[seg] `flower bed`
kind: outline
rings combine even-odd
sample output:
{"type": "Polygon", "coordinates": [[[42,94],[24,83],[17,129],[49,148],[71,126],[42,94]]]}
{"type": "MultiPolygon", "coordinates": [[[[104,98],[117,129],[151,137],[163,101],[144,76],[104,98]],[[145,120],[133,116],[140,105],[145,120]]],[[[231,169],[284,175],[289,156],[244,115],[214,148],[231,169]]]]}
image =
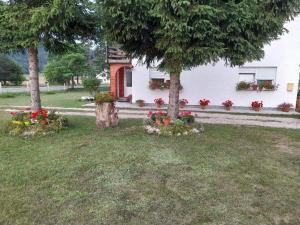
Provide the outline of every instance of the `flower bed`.
{"type": "Polygon", "coordinates": [[[179,115],[177,120],[173,121],[168,117],[166,112],[159,111],[155,112],[150,111],[148,114],[149,120],[146,121],[145,128],[144,126],[145,130],[148,134],[155,134],[167,136],[179,136],[184,135],[199,134],[204,131],[203,127],[201,126],[200,128],[194,124],[195,120],[195,118],[192,114],[191,112],[181,112],[179,115]]]}
{"type": "Polygon", "coordinates": [[[34,112],[29,111],[11,112],[12,120],[8,123],[6,127],[6,131],[9,135],[16,136],[27,136],[46,135],[59,132],[69,126],[68,120],[61,116],[56,114],[55,111],[48,112],[47,110],[41,109],[40,111],[34,112]]]}

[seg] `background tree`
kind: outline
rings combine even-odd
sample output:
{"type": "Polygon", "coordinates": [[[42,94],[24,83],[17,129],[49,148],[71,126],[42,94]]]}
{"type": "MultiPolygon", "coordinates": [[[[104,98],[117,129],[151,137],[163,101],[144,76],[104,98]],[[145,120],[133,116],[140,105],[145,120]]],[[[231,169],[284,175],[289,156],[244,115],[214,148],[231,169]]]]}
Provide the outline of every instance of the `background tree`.
{"type": "Polygon", "coordinates": [[[6,1],[0,0],[0,51],[4,52],[17,51],[28,51],[29,70],[31,89],[31,107],[33,111],[38,111],[41,107],[38,70],[38,47],[42,45],[50,52],[60,52],[68,49],[68,44],[85,38],[96,39],[97,29],[94,11],[91,7],[94,4],[88,0],[49,0],[45,1],[35,0],[22,0],[6,1]]]}
{"type": "Polygon", "coordinates": [[[178,114],[179,109],[178,105],[179,99],[180,75],[182,71],[193,67],[223,60],[232,66],[241,65],[248,61],[259,60],[264,56],[263,47],[280,36],[285,32],[284,25],[286,21],[290,20],[300,12],[300,0],[281,1],[267,0],[230,0],[226,1],[194,0],[97,0],[105,37],[108,42],[115,42],[121,44],[123,49],[132,57],[139,58],[149,65],[158,60],[160,69],[170,74],[170,86],[168,115],[175,119],[178,114]]]}
{"type": "Polygon", "coordinates": [[[81,53],[66,53],[68,54],[59,55],[52,57],[51,58],[48,63],[45,67],[44,71],[45,77],[46,78],[48,82],[57,83],[67,83],[72,85],[72,89],[73,87],[74,89],[75,83],[74,77],[77,77],[77,84],[78,82],[78,78],[84,76],[87,70],[87,59],[85,55],[81,53]]]}
{"type": "Polygon", "coordinates": [[[3,82],[4,85],[6,85],[8,81],[9,82],[13,83],[14,85],[18,85],[22,84],[23,81],[25,81],[25,77],[23,75],[23,71],[21,66],[14,61],[3,55],[0,55],[0,82],[3,82]]]}

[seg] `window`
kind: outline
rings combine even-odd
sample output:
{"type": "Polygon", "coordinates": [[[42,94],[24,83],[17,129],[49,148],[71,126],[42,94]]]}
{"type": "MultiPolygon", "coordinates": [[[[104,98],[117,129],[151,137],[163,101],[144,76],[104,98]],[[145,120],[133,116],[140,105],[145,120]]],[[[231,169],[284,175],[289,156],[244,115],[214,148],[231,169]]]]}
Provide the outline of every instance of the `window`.
{"type": "Polygon", "coordinates": [[[165,73],[158,70],[157,67],[151,67],[149,70],[149,75],[150,79],[162,79],[167,80],[169,76],[165,73]]]}
{"type": "Polygon", "coordinates": [[[252,83],[255,81],[255,73],[239,73],[239,82],[243,82],[252,83]]]}
{"type": "Polygon", "coordinates": [[[242,81],[250,83],[255,83],[259,84],[260,83],[265,82],[273,84],[277,83],[276,82],[277,67],[241,67],[239,73],[239,82],[243,82],[242,81]]]}
{"type": "Polygon", "coordinates": [[[132,87],[132,71],[131,70],[127,70],[125,71],[126,81],[126,87],[132,87]]]}

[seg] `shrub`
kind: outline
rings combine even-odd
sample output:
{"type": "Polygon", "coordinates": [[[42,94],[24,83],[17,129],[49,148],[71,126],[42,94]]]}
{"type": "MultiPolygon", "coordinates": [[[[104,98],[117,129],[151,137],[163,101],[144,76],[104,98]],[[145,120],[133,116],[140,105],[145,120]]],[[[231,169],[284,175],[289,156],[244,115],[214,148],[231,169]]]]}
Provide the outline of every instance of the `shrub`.
{"type": "Polygon", "coordinates": [[[83,87],[87,90],[89,91],[90,95],[95,96],[98,91],[100,87],[101,82],[95,77],[88,77],[83,80],[83,87]]]}
{"type": "Polygon", "coordinates": [[[115,99],[112,94],[107,92],[108,93],[99,93],[95,96],[95,100],[96,104],[111,103],[115,102],[115,99]]]}

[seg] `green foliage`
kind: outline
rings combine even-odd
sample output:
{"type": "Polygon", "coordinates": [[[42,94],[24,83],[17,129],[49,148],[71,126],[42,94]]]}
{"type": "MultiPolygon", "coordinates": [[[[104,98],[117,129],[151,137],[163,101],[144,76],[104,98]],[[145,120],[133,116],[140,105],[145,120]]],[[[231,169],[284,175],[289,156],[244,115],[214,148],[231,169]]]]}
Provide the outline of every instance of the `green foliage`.
{"type": "Polygon", "coordinates": [[[251,88],[251,83],[247,83],[247,82],[242,81],[238,83],[236,89],[239,90],[247,90],[251,88]]]}
{"type": "Polygon", "coordinates": [[[188,0],[180,0],[176,1],[170,0],[97,0],[106,39],[110,42],[121,44],[124,50],[130,55],[144,60],[148,65],[155,60],[160,60],[160,68],[170,73],[180,74],[183,69],[188,69],[192,67],[218,61],[222,59],[232,65],[241,65],[248,61],[259,60],[264,56],[263,46],[272,41],[285,32],[284,23],[300,13],[300,0],[281,1],[263,0],[252,1],[248,0],[230,1],[216,1],[206,0],[202,1],[188,0]]]}
{"type": "Polygon", "coordinates": [[[15,51],[24,50],[32,46],[37,47],[42,43],[46,50],[53,52],[61,52],[69,48],[69,44],[85,38],[97,39],[96,35],[98,31],[96,25],[95,19],[96,15],[92,9],[93,3],[87,0],[51,0],[47,1],[12,1],[8,2],[0,1],[0,28],[1,32],[0,37],[0,51],[15,51]]]}
{"type": "Polygon", "coordinates": [[[46,78],[48,82],[55,83],[63,83],[70,82],[71,78],[75,76],[80,76],[84,75],[86,71],[86,67],[87,59],[82,53],[66,53],[68,54],[60,55],[56,56],[52,58],[51,59],[45,67],[44,71],[45,77],[46,78]]]}
{"type": "Polygon", "coordinates": [[[88,90],[91,96],[95,96],[95,95],[98,91],[101,83],[100,82],[96,77],[86,77],[83,81],[83,87],[87,90],[88,90]]]}
{"type": "Polygon", "coordinates": [[[112,103],[116,100],[115,99],[112,95],[111,93],[99,93],[95,96],[95,100],[96,104],[108,103],[112,103]]]}
{"type": "Polygon", "coordinates": [[[5,128],[5,133],[6,133],[12,136],[20,136],[24,137],[40,135],[47,135],[60,132],[60,131],[69,127],[69,124],[68,119],[62,116],[56,114],[55,111],[52,111],[48,114],[46,119],[47,123],[33,123],[31,120],[31,113],[29,112],[19,112],[14,114],[11,121],[8,122],[5,128]]]}
{"type": "Polygon", "coordinates": [[[7,83],[5,82],[10,82],[14,84],[15,85],[20,85],[25,79],[24,75],[23,77],[23,72],[21,66],[14,61],[3,55],[0,55],[0,82],[2,82],[5,84],[7,83]]]}

